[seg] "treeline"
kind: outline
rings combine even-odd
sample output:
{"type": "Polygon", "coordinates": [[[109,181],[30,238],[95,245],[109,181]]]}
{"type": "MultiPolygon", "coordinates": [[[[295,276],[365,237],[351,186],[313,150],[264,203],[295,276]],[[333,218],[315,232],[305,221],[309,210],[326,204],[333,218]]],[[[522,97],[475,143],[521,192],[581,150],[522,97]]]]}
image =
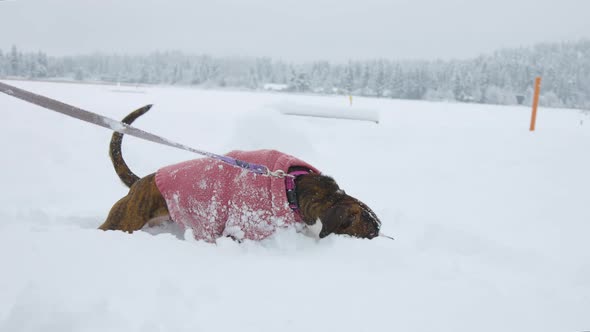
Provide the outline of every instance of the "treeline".
{"type": "Polygon", "coordinates": [[[438,100],[499,104],[530,103],[535,76],[543,76],[541,102],[543,106],[566,107],[590,109],[590,39],[576,42],[538,44],[530,48],[509,49],[467,60],[443,61],[394,61],[382,59],[366,61],[353,61],[343,64],[336,64],[325,61],[297,64],[265,58],[217,57],[205,55],[189,55],[178,52],[157,52],[147,55],[134,56],[98,54],[73,56],[49,56],[43,52],[21,52],[15,45],[7,51],[0,50],[0,77],[113,82],[133,84],[163,84],[194,85],[208,87],[232,87],[252,89],[263,89],[267,87],[289,91],[328,94],[342,94],[407,99],[438,100]]]}

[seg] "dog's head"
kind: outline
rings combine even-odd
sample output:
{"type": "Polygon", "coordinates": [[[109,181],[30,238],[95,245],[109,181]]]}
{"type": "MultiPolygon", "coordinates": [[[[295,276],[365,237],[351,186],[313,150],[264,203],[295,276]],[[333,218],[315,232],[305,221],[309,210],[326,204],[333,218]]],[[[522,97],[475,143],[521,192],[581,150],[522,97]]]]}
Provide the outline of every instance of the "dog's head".
{"type": "Polygon", "coordinates": [[[367,238],[371,239],[379,235],[381,223],[376,215],[366,204],[351,196],[343,194],[332,207],[328,208],[320,219],[322,223],[322,229],[319,235],[322,238],[330,234],[344,234],[362,238],[367,238]]]}
{"type": "Polygon", "coordinates": [[[301,176],[296,180],[297,186],[297,196],[299,201],[300,209],[306,223],[313,224],[318,218],[322,224],[322,228],[319,234],[319,238],[323,238],[331,234],[344,234],[360,238],[373,238],[379,235],[381,223],[379,219],[373,211],[365,204],[341,190],[333,179],[323,175],[312,174],[301,176]]]}

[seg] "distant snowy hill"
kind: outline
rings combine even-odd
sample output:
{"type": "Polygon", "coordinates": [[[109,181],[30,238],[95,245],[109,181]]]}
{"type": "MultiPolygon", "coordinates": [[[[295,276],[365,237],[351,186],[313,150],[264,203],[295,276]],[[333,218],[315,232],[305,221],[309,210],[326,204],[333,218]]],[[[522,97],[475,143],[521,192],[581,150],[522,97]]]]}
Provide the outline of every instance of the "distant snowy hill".
{"type": "MultiPolygon", "coordinates": [[[[0,94],[2,156],[0,178],[0,331],[296,331],[422,331],[426,332],[581,331],[590,330],[590,211],[587,198],[590,185],[590,116],[577,110],[540,108],[536,133],[528,132],[529,108],[366,98],[355,98],[352,108],[346,96],[314,96],[142,86],[142,93],[119,93],[111,86],[10,81],[6,82],[118,119],[140,106],[153,102],[155,108],[135,123],[138,127],[191,146],[220,153],[236,149],[274,148],[298,156],[333,176],[346,191],[368,203],[383,220],[383,230],[397,239],[360,240],[335,235],[319,241],[288,229],[265,241],[237,243],[222,238],[216,245],[193,241],[172,226],[131,233],[97,231],[113,203],[127,192],[113,171],[108,155],[109,132],[0,94]],[[370,110],[379,114],[379,123],[285,116],[273,105],[311,105],[313,110],[370,110]]],[[[136,174],[147,175],[164,165],[198,156],[126,137],[123,148],[125,158],[136,174]]]]}

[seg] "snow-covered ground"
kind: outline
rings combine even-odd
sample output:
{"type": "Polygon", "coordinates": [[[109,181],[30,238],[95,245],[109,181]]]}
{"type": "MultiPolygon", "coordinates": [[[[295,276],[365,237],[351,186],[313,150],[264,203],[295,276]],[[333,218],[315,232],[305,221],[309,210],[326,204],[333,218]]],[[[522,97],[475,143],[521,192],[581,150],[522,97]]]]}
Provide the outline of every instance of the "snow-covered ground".
{"type": "MultiPolygon", "coordinates": [[[[383,221],[383,231],[397,239],[364,240],[333,236],[319,241],[288,230],[264,242],[239,244],[223,238],[215,245],[176,238],[172,229],[130,233],[97,231],[113,203],[127,192],[114,173],[108,155],[110,132],[0,94],[1,185],[0,200],[0,331],[479,331],[590,331],[590,116],[578,111],[540,108],[536,133],[528,132],[529,108],[357,98],[353,107],[378,111],[380,123],[284,116],[275,109],[277,104],[313,105],[314,109],[342,107],[342,113],[350,109],[347,98],[201,90],[182,88],[142,88],[142,93],[120,93],[107,86],[24,82],[6,82],[118,119],[145,103],[156,104],[135,126],[191,146],[223,154],[234,149],[274,148],[298,156],[336,178],[343,189],[370,205],[383,221]]],[[[166,164],[197,157],[188,153],[126,137],[123,154],[135,173],[145,175],[166,164]]]]}

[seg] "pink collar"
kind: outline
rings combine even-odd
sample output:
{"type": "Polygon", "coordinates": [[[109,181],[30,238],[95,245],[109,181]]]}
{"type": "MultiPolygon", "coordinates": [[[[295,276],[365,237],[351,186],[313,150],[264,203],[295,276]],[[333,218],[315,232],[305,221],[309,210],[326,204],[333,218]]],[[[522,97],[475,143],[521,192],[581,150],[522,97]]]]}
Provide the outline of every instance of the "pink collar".
{"type": "Polygon", "coordinates": [[[310,170],[297,170],[288,173],[292,176],[285,176],[285,180],[287,199],[290,207],[295,214],[296,220],[300,222],[303,221],[300,212],[296,191],[295,179],[299,176],[309,174],[313,171],[310,170]]]}

